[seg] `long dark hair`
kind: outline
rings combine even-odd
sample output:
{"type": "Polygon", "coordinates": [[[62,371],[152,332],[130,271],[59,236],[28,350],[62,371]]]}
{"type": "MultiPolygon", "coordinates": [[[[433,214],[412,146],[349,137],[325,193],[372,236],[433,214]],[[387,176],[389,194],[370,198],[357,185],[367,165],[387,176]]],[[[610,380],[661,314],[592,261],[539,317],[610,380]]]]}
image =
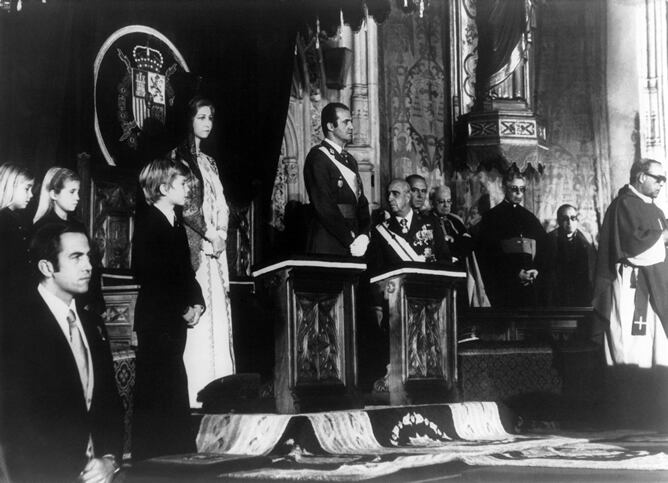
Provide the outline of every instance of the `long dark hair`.
{"type": "Polygon", "coordinates": [[[188,133],[184,141],[177,149],[178,156],[186,162],[193,173],[201,182],[202,178],[201,173],[198,167],[196,157],[195,138],[192,127],[194,118],[201,107],[210,107],[212,114],[215,114],[215,107],[210,99],[197,95],[190,99],[188,103],[186,112],[187,116],[187,123],[188,133]]]}

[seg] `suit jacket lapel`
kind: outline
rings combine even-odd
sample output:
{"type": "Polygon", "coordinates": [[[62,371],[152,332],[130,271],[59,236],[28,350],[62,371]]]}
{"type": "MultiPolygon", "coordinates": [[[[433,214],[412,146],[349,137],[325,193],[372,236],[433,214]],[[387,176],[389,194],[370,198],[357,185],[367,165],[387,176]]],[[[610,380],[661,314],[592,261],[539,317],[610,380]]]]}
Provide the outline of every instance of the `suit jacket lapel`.
{"type": "MultiPolygon", "coordinates": [[[[54,356],[64,365],[60,369],[64,374],[68,374],[67,380],[74,390],[78,390],[81,395],[80,400],[85,410],[85,400],[84,393],[79,375],[79,370],[70,346],[69,342],[60,327],[55,317],[42,297],[38,295],[39,303],[38,313],[36,319],[40,325],[40,329],[43,333],[46,340],[51,342],[54,346],[54,356]]],[[[89,337],[87,331],[84,329],[87,338],[89,337]]]]}

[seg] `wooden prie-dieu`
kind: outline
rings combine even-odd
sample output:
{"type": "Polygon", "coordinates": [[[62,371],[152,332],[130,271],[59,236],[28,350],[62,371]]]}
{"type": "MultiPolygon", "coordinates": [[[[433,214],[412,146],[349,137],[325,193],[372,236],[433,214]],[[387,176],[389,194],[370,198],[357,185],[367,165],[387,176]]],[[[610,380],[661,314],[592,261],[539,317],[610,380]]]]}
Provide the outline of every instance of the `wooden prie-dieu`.
{"type": "Polygon", "coordinates": [[[293,413],[362,407],[364,402],[357,390],[356,291],[359,276],[367,266],[352,259],[334,260],[330,259],[302,258],[284,260],[254,271],[253,275],[259,295],[273,309],[275,348],[274,389],[276,408],[279,413],[293,413]]]}
{"type": "Polygon", "coordinates": [[[458,268],[420,263],[408,263],[404,266],[398,267],[370,278],[372,285],[384,294],[389,310],[389,371],[387,384],[390,405],[403,405],[457,400],[457,290],[466,277],[466,273],[458,268]]]}

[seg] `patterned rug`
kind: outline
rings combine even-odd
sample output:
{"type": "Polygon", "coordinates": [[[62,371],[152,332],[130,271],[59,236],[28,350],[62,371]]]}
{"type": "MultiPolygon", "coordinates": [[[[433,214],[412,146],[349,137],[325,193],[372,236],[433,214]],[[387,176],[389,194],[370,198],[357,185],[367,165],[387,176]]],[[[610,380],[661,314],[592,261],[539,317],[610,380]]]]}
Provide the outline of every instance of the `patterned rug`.
{"type": "Polygon", "coordinates": [[[357,481],[386,476],[405,469],[458,462],[473,466],[511,466],[653,471],[660,470],[668,471],[668,437],[654,434],[617,431],[611,432],[590,432],[513,434],[514,416],[490,401],[463,403],[380,408],[297,415],[256,414],[204,415],[197,440],[199,454],[243,454],[266,458],[261,468],[221,468],[220,477],[261,480],[357,481]]]}

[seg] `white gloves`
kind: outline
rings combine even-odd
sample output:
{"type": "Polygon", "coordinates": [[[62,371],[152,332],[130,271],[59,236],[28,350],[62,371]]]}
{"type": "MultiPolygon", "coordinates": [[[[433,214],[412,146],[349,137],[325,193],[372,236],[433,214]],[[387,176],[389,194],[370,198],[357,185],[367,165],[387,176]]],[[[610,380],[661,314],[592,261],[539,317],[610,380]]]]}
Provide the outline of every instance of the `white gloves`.
{"type": "Polygon", "coordinates": [[[350,246],[350,253],[355,257],[362,257],[366,252],[369,242],[369,236],[363,234],[356,237],[353,241],[350,246]]]}

